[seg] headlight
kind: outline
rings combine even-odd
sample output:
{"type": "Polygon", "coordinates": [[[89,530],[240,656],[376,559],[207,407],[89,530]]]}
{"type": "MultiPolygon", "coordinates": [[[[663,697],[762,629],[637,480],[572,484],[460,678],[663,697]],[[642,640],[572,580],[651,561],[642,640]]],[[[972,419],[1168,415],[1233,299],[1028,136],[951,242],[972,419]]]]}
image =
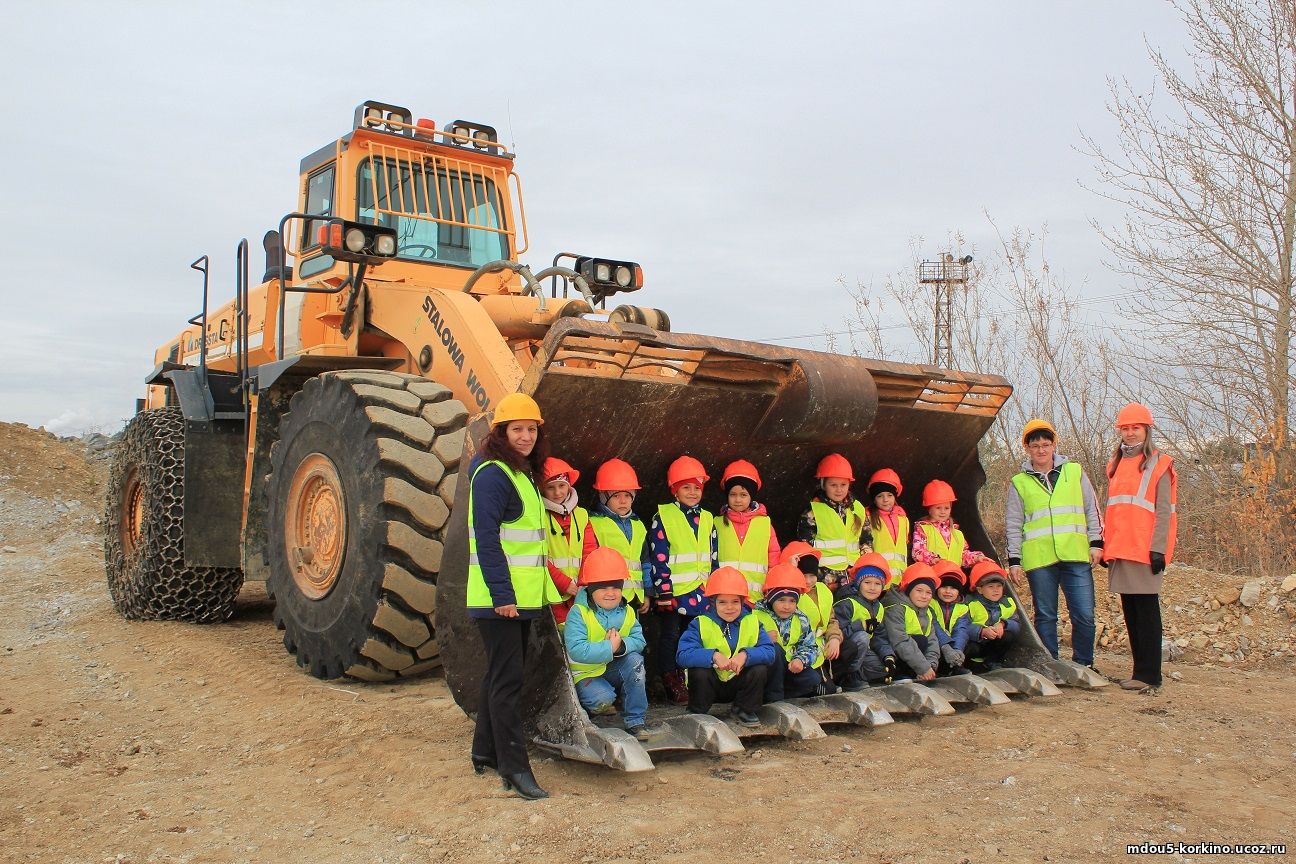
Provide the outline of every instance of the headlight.
{"type": "Polygon", "coordinates": [[[594,278],[596,282],[605,283],[611,281],[612,268],[609,264],[602,262],[597,262],[595,266],[595,273],[594,278]]]}
{"type": "Polygon", "coordinates": [[[376,251],[379,256],[392,257],[396,255],[396,240],[394,236],[388,235],[382,235],[377,238],[376,247],[376,251]]]}
{"type": "Polygon", "coordinates": [[[624,291],[635,291],[642,287],[642,275],[639,266],[635,262],[596,258],[588,256],[573,256],[576,260],[575,269],[588,284],[591,291],[600,299],[624,291]]]}
{"type": "Polygon", "coordinates": [[[345,232],[345,245],[348,251],[355,253],[360,253],[364,248],[366,244],[366,239],[364,231],[359,228],[352,228],[345,232]]]}
{"type": "Polygon", "coordinates": [[[615,282],[619,287],[624,289],[630,285],[633,277],[633,270],[628,266],[623,264],[616,267],[615,272],[615,282]]]}

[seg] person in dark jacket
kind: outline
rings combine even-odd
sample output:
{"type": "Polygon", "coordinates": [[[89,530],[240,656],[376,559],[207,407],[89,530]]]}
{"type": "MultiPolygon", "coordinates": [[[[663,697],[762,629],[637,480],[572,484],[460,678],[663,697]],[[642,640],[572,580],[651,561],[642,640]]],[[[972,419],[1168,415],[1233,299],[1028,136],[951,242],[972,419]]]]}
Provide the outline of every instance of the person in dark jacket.
{"type": "Polygon", "coordinates": [[[878,684],[888,683],[896,670],[895,656],[887,637],[884,621],[885,610],[880,599],[890,574],[889,562],[881,553],[871,552],[860,556],[848,570],[849,577],[835,591],[833,613],[843,633],[844,643],[852,644],[852,663],[846,667],[841,684],[848,691],[863,690],[869,683],[878,684]]]}
{"type": "Polygon", "coordinates": [[[1002,667],[1006,654],[1015,642],[1021,630],[1016,601],[1006,594],[1008,580],[1006,571],[992,560],[986,559],[974,566],[969,581],[972,592],[968,600],[970,634],[966,655],[973,669],[992,670],[1002,667]]]}
{"type": "Polygon", "coordinates": [[[921,681],[931,681],[936,677],[940,659],[940,639],[931,600],[939,583],[931,567],[921,562],[915,562],[904,571],[899,587],[887,593],[892,602],[887,604],[884,619],[887,635],[897,658],[897,678],[911,678],[921,681]]]}
{"type": "Polygon", "coordinates": [[[749,596],[746,580],[741,572],[731,567],[722,567],[713,572],[707,580],[704,591],[710,602],[702,614],[694,616],[679,640],[676,658],[677,665],[688,672],[688,706],[691,713],[708,713],[716,701],[732,702],[735,719],[744,726],[756,727],[761,724],[756,712],[762,702],[766,681],[776,658],[776,649],[769,635],[746,605],[749,596]]]}
{"type": "Polygon", "coordinates": [[[963,600],[963,593],[967,579],[961,568],[953,562],[942,560],[933,569],[939,581],[935,598],[930,605],[936,615],[941,656],[938,675],[962,675],[971,672],[965,667],[967,645],[971,635],[970,612],[968,605],[963,600]]]}
{"type": "Polygon", "coordinates": [[[499,773],[505,787],[530,800],[548,796],[535,779],[528,760],[523,720],[518,710],[530,624],[549,604],[561,599],[548,574],[546,563],[545,511],[536,484],[547,453],[539,406],[531,397],[518,393],[503,397],[495,408],[492,428],[469,469],[470,491],[468,520],[470,551],[466,605],[480,632],[486,660],[482,681],[471,754],[472,769],[479,774],[492,767],[499,773]]]}

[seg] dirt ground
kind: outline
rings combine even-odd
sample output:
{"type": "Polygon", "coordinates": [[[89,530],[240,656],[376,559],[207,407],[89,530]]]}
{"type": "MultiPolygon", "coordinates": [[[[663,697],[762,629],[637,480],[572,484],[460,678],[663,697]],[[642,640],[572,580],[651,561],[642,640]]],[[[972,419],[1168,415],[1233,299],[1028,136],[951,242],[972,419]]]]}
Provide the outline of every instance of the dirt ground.
{"type": "MultiPolygon", "coordinates": [[[[0,669],[0,860],[42,862],[380,862],[553,860],[571,862],[738,860],[898,862],[1075,861],[1124,857],[1126,843],[1290,843],[1296,840],[1296,738],[1290,632],[1274,627],[1278,644],[1235,664],[1192,648],[1167,668],[1181,675],[1152,697],[1108,688],[866,730],[833,728],[826,740],[796,743],[770,738],[731,758],[692,754],[658,759],[656,772],[627,775],[534,754],[535,774],[554,797],[537,803],[509,797],[492,780],[472,775],[466,756],[471,726],[437,676],[394,686],[317,681],[300,672],[283,649],[262,587],[246,586],[233,621],[213,626],[126,622],[115,615],[106,594],[97,522],[99,465],[87,465],[75,445],[0,423],[0,669]]],[[[1129,661],[1118,638],[1097,660],[1105,672],[1126,672],[1129,661]]],[[[1262,860],[1254,856],[1171,855],[1170,860],[1262,860]]]]}

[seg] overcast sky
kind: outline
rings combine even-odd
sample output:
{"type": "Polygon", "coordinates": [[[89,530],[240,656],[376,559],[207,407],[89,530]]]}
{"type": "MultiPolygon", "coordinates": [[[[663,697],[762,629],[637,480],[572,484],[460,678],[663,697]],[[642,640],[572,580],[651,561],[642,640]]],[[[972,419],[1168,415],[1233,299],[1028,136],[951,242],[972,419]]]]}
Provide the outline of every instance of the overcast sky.
{"type": "MultiPolygon", "coordinates": [[[[200,283],[187,264],[210,253],[218,296],[231,296],[235,244],[248,236],[258,271],[260,236],[295,206],[298,160],[349,130],[355,105],[371,98],[410,107],[416,117],[494,124],[519,157],[532,250],[523,260],[539,268],[560,249],[637,260],[645,269],[645,287],[632,302],[667,309],[676,330],[765,340],[840,329],[852,306],[837,279],[876,285],[908,265],[912,238],[928,237],[921,253],[935,257],[949,232],[961,229],[978,248],[995,245],[985,210],[1002,226],[1049,227],[1049,261],[1086,295],[1102,297],[1128,288],[1103,266],[1103,250],[1088,221],[1116,222],[1121,210],[1079,187],[1093,171],[1080,146],[1080,130],[1109,142],[1115,129],[1105,110],[1108,76],[1151,85],[1145,40],[1182,58],[1185,31],[1174,9],[1160,2],[671,3],[313,2],[6,3],[0,35],[4,123],[0,152],[9,171],[0,224],[0,419],[46,426],[62,434],[119,428],[140,395],[156,348],[200,308],[200,283]]],[[[790,343],[823,349],[819,336],[790,343]]]]}

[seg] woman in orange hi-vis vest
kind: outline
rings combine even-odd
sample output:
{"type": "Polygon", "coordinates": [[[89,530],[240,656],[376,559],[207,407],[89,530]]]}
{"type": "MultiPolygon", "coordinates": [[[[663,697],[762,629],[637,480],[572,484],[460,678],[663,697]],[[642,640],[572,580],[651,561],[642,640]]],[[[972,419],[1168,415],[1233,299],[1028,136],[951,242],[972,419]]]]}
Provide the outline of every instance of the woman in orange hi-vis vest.
{"type": "Polygon", "coordinates": [[[1104,525],[1104,564],[1110,568],[1109,590],[1120,595],[1133,659],[1133,676],[1120,684],[1124,690],[1142,691],[1161,686],[1162,621],[1159,603],[1162,574],[1173,553],[1176,533],[1177,480],[1171,458],[1152,447],[1150,439],[1153,419],[1147,406],[1131,402],[1120,411],[1115,423],[1120,439],[1107,469],[1108,495],[1104,525]]]}

